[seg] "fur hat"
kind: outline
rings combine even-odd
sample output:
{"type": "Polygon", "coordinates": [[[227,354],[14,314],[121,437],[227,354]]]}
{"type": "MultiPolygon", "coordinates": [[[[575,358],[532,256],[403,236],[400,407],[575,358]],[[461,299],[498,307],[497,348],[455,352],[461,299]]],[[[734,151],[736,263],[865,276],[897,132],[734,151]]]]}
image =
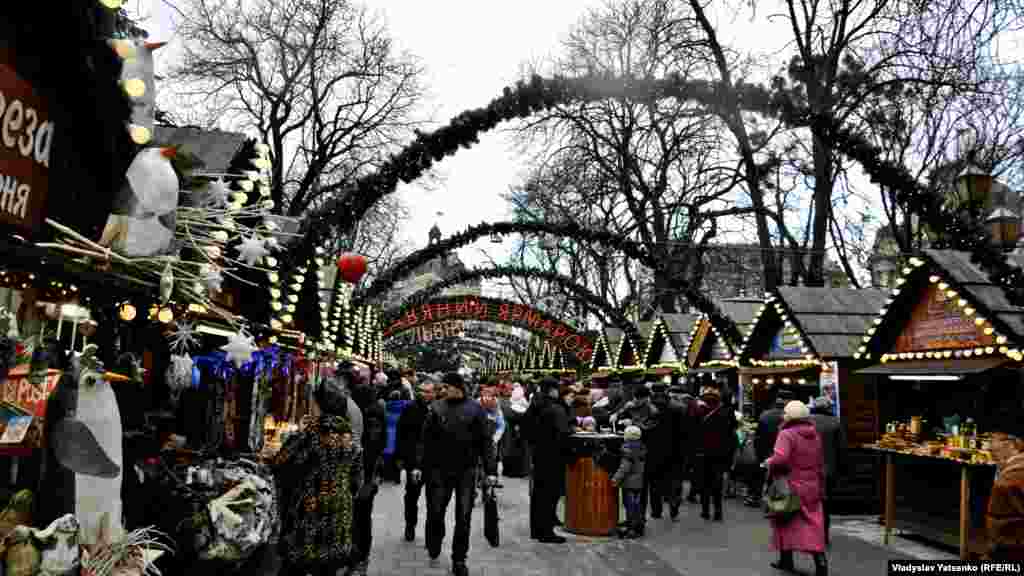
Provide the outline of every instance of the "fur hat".
{"type": "Polygon", "coordinates": [[[810,412],[807,406],[802,402],[798,400],[794,400],[789,402],[785,405],[783,417],[785,422],[802,419],[806,419],[810,416],[810,412]]]}
{"type": "Polygon", "coordinates": [[[642,435],[642,431],[639,427],[630,425],[626,428],[624,432],[624,436],[625,440],[629,441],[633,441],[641,439],[642,435]]]}

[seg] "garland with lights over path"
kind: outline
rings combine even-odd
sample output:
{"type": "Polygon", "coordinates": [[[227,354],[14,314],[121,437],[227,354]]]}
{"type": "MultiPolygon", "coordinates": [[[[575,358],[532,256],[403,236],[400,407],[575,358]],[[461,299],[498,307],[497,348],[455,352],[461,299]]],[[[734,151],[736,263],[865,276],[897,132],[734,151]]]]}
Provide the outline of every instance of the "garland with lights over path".
{"type": "MultiPolygon", "coordinates": [[[[773,92],[762,86],[740,82],[730,87],[718,82],[685,79],[677,74],[662,79],[595,77],[546,79],[539,76],[505,89],[503,95],[484,107],[464,112],[452,119],[448,125],[430,133],[418,133],[414,141],[387,161],[378,171],[358,179],[340,195],[303,221],[299,240],[290,244],[283,263],[286,269],[302,265],[315,248],[329,242],[331,236],[351,229],[379,199],[395,191],[400,182],[408,183],[420,177],[438,161],[477,142],[480,134],[496,127],[500,122],[526,117],[561,103],[618,98],[641,100],[672,98],[697,101],[719,116],[733,119],[737,110],[759,113],[778,119],[791,128],[810,127],[838,151],[859,163],[871,181],[895,189],[897,201],[922,219],[925,224],[942,235],[949,248],[971,252],[973,259],[1007,295],[1010,302],[1024,304],[1024,271],[1011,265],[1004,254],[987,241],[987,232],[982,226],[942,209],[942,202],[917,181],[905,166],[885,159],[880,148],[830,117],[813,115],[804,107],[799,107],[781,91],[773,92]]],[[[696,298],[692,304],[722,326],[731,338],[739,334],[732,321],[720,313],[708,298],[696,298]]],[[[677,283],[687,298],[699,292],[681,278],[677,283]]]]}
{"type": "Polygon", "coordinates": [[[605,313],[613,324],[635,338],[641,337],[637,327],[609,303],[569,277],[550,271],[525,266],[497,266],[490,268],[481,268],[464,271],[454,275],[442,281],[415,292],[405,299],[399,309],[385,312],[385,318],[401,317],[403,311],[423,305],[446,289],[478,279],[496,279],[508,277],[543,280],[554,284],[571,293],[591,307],[605,313]]]}

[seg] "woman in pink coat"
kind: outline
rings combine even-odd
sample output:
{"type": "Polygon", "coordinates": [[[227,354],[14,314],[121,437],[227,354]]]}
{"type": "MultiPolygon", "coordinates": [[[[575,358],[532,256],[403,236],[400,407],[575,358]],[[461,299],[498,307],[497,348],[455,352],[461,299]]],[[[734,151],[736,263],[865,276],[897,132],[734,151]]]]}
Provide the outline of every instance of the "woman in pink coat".
{"type": "Polygon", "coordinates": [[[775,569],[794,571],[793,551],[809,553],[813,556],[815,565],[815,576],[824,576],[828,573],[825,553],[825,534],[822,501],[824,486],[824,457],[821,440],[810,417],[808,406],[799,401],[792,401],[785,405],[782,426],[774,447],[774,453],[766,462],[770,477],[785,477],[792,491],[800,497],[801,509],[793,518],[783,521],[772,519],[773,539],[772,548],[779,551],[779,560],[772,565],[775,569]]]}

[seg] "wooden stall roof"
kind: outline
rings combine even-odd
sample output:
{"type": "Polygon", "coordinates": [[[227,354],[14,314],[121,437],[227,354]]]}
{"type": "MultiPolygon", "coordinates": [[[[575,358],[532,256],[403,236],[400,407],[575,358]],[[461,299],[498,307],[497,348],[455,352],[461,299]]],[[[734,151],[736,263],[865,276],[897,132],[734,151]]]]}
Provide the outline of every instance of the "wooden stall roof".
{"type": "Polygon", "coordinates": [[[778,288],[778,293],[792,312],[802,331],[820,357],[827,358],[852,358],[861,344],[863,335],[873,322],[888,297],[888,291],[877,289],[863,289],[820,287],[796,287],[784,286],[778,288]]]}
{"type": "MultiPolygon", "coordinates": [[[[1024,308],[1014,306],[1007,300],[1004,290],[992,283],[987,273],[971,261],[969,253],[949,250],[929,250],[924,251],[929,258],[949,274],[952,279],[971,292],[979,304],[985,306],[988,314],[997,318],[1013,331],[1017,342],[1024,340],[1024,308]]],[[[1007,254],[1012,263],[1024,268],[1024,254],[1007,254]]]]}

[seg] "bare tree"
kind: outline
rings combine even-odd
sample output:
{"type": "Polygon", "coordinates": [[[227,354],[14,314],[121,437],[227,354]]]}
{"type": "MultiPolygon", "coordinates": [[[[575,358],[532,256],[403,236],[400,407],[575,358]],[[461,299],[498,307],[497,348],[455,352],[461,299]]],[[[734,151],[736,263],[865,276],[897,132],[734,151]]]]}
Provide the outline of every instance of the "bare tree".
{"type": "MultiPolygon", "coordinates": [[[[170,74],[167,89],[209,125],[254,131],[272,148],[272,198],[281,214],[297,217],[307,214],[329,197],[340,194],[351,181],[376,169],[417,127],[412,114],[421,97],[420,66],[410,55],[396,51],[382,23],[363,6],[346,0],[180,0],[178,34],[185,40],[184,59],[170,74]]],[[[391,259],[401,251],[392,241],[404,210],[394,199],[379,206],[360,229],[360,235],[342,242],[375,258],[391,259]]]]}
{"type": "MultiPolygon", "coordinates": [[[[704,252],[718,233],[718,219],[728,216],[743,218],[757,209],[735,202],[743,178],[715,116],[695,102],[652,98],[645,101],[619,99],[556,106],[526,123],[517,133],[522,143],[539,147],[527,184],[515,200],[521,219],[571,220],[605,228],[643,245],[661,264],[649,273],[654,277],[650,303],[658,310],[674,313],[681,305],[675,283],[682,278],[700,284],[704,252]]],[[[589,12],[567,38],[564,57],[555,64],[555,72],[569,76],[621,76],[637,78],[658,78],[672,74],[699,79],[706,65],[681,47],[698,38],[684,6],[670,0],[621,0],[589,12]]],[[[632,288],[642,270],[622,264],[603,250],[571,243],[561,249],[563,264],[574,269],[599,291],[609,295],[620,276],[632,288]]],[[[637,290],[630,289],[628,306],[640,306],[642,301],[637,290]]]]}

